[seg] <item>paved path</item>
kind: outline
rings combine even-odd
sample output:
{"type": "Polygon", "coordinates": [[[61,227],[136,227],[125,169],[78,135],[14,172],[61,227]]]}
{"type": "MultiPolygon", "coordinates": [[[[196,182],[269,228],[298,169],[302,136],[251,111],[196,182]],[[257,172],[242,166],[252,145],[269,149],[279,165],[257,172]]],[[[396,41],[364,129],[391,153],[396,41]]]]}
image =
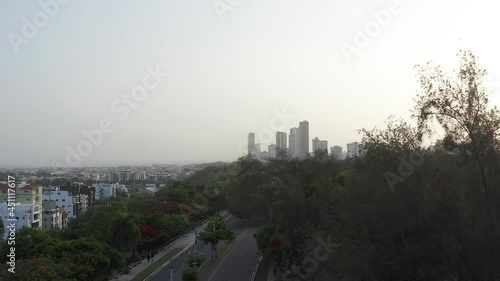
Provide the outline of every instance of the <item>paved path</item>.
{"type": "MultiPolygon", "coordinates": [[[[195,242],[195,231],[191,231],[170,244],[162,250],[158,251],[158,252],[155,256],[155,261],[159,259],[167,254],[174,249],[177,248],[184,249],[169,261],[177,262],[181,257],[185,257],[188,253],[187,252],[191,249],[195,242]]],[[[138,264],[132,268],[128,274],[123,274],[115,277],[110,280],[117,281],[130,281],[137,275],[148,267],[154,263],[149,262],[145,259],[138,264]]],[[[167,271],[167,265],[170,269],[170,262],[166,262],[168,263],[163,264],[158,271],[159,272],[164,270],[167,271]]],[[[204,230],[208,223],[208,221],[201,226],[195,229],[198,233],[204,230]]],[[[220,214],[223,215],[226,213],[225,211],[220,214]]],[[[203,242],[197,244],[199,245],[203,245],[203,242]]],[[[167,279],[160,279],[163,280],[169,280],[167,279]]],[[[150,278],[149,280],[155,280],[150,278]]]]}
{"type": "MultiPolygon", "coordinates": [[[[172,266],[174,278],[174,281],[182,281],[182,276],[183,272],[187,267],[186,261],[189,257],[190,252],[194,250],[202,251],[205,258],[206,262],[211,263],[211,250],[210,245],[205,245],[201,240],[195,245],[193,239],[193,243],[187,248],[185,252],[177,257],[167,264],[150,279],[147,281],[170,281],[170,269],[172,266]]],[[[231,215],[227,220],[228,227],[231,229],[237,228],[240,221],[231,215]]],[[[224,242],[220,242],[217,247],[217,249],[223,246],[224,242]]]]}
{"type": "Polygon", "coordinates": [[[226,255],[216,268],[208,280],[209,281],[245,281],[249,280],[253,272],[256,261],[258,249],[254,236],[257,232],[257,228],[249,228],[244,231],[239,239],[232,248],[230,252],[226,255]]]}

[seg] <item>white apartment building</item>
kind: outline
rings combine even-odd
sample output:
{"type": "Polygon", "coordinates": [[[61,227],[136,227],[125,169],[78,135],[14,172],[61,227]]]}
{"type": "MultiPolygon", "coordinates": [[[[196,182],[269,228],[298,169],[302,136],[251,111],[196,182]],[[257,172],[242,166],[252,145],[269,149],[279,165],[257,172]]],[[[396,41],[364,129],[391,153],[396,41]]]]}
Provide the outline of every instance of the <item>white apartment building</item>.
{"type": "Polygon", "coordinates": [[[116,197],[116,192],[118,187],[118,183],[96,183],[91,186],[95,188],[95,200],[100,200],[113,197],[116,197]]]}
{"type": "Polygon", "coordinates": [[[76,218],[77,214],[78,206],[80,204],[79,199],[80,199],[78,195],[73,195],[71,192],[63,190],[56,186],[57,187],[48,187],[44,189],[43,194],[43,201],[55,201],[58,207],[68,211],[68,219],[70,220],[76,218]]]}
{"type": "Polygon", "coordinates": [[[68,220],[68,211],[58,207],[57,203],[54,201],[43,201],[43,213],[42,217],[43,219],[43,230],[48,231],[55,228],[62,229],[66,228],[68,220]]]}
{"type": "Polygon", "coordinates": [[[8,204],[0,204],[0,215],[3,222],[5,231],[3,235],[4,241],[8,236],[10,231],[8,226],[12,223],[15,223],[16,232],[23,227],[42,227],[41,214],[41,210],[40,205],[32,204],[24,204],[16,203],[15,208],[15,214],[17,221],[9,221],[10,218],[9,213],[10,213],[8,204]]]}

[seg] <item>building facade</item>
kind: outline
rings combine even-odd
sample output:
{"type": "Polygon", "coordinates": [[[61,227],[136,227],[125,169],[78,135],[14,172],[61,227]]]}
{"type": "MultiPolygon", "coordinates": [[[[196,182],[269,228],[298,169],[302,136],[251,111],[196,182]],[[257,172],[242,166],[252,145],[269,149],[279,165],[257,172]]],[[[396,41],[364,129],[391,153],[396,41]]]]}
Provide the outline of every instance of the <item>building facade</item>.
{"type": "Polygon", "coordinates": [[[354,143],[348,143],[347,146],[347,158],[359,157],[360,155],[360,144],[356,142],[352,142],[354,143]]]}
{"type": "Polygon", "coordinates": [[[67,227],[68,217],[68,211],[58,207],[58,206],[56,201],[43,201],[43,230],[48,231],[52,229],[64,229],[67,227]]]}
{"type": "Polygon", "coordinates": [[[342,154],[342,150],[343,150],[341,146],[334,146],[332,147],[331,148],[331,155],[335,158],[333,159],[342,160],[343,158],[342,154]]]}
{"type": "Polygon", "coordinates": [[[52,186],[44,189],[43,193],[43,200],[47,202],[54,202],[60,208],[67,211],[68,220],[71,220],[77,217],[79,210],[80,200],[80,196],[69,191],[63,190],[56,186],[52,186]]]}
{"type": "MultiPolygon", "coordinates": [[[[22,227],[34,227],[42,229],[42,210],[41,205],[34,204],[30,204],[16,203],[15,208],[15,232],[19,231],[22,227]]],[[[4,225],[4,232],[3,236],[4,240],[8,237],[10,231],[8,227],[13,221],[8,220],[13,218],[10,217],[10,212],[8,204],[0,204],[0,215],[4,225]]]]}
{"type": "Polygon", "coordinates": [[[101,200],[113,197],[116,197],[116,193],[118,184],[114,183],[96,183],[91,186],[95,188],[95,200],[101,200]]]}
{"type": "Polygon", "coordinates": [[[299,142],[298,146],[299,146],[298,154],[298,158],[305,159],[307,156],[309,152],[309,122],[307,121],[300,121],[298,130],[299,136],[299,142]]]}
{"type": "Polygon", "coordinates": [[[248,138],[248,155],[250,155],[254,156],[255,154],[255,133],[249,133],[248,138]]]}
{"type": "Polygon", "coordinates": [[[276,147],[277,151],[287,151],[287,135],[285,132],[281,132],[277,131],[276,134],[276,147]]]}
{"type": "Polygon", "coordinates": [[[295,127],[290,129],[289,142],[289,151],[290,157],[294,158],[298,157],[298,150],[299,139],[298,128],[295,127]]]}
{"type": "Polygon", "coordinates": [[[312,140],[312,145],[313,155],[317,155],[315,154],[319,151],[324,151],[328,156],[328,144],[326,140],[319,140],[317,136],[316,138],[312,140]]]}

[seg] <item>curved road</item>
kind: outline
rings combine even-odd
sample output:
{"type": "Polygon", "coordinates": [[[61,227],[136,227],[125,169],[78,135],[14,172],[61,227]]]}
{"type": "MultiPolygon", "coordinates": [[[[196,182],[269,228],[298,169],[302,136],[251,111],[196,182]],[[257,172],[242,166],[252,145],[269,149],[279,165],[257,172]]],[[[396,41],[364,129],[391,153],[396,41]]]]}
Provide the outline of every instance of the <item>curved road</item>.
{"type": "Polygon", "coordinates": [[[210,277],[208,281],[245,281],[250,280],[256,260],[256,254],[258,251],[257,244],[253,235],[257,233],[257,228],[247,228],[242,234],[239,239],[230,251],[223,259],[216,268],[210,277]]]}
{"type": "MultiPolygon", "coordinates": [[[[174,281],[182,281],[182,274],[184,270],[187,266],[186,261],[192,250],[201,251],[206,260],[206,261],[210,261],[211,255],[210,245],[204,245],[203,241],[198,241],[198,243],[191,247],[191,249],[187,251],[173,260],[166,266],[159,271],[152,277],[147,281],[170,281],[170,267],[173,267],[174,277],[174,281]]],[[[241,228],[241,221],[232,216],[227,219],[228,227],[233,230],[241,228]]],[[[224,242],[221,242],[218,247],[222,246],[224,242]]]]}

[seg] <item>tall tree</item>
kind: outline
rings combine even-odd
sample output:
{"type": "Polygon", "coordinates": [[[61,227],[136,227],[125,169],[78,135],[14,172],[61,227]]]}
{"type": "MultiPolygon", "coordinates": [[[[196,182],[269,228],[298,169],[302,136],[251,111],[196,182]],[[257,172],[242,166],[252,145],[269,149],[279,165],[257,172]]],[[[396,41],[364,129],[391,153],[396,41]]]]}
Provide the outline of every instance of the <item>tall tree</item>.
{"type": "Polygon", "coordinates": [[[141,234],[138,226],[136,223],[136,217],[132,214],[128,214],[122,213],[112,222],[111,229],[112,238],[113,244],[124,252],[131,251],[135,254],[136,247],[139,242],[141,238],[141,234]]]}
{"type": "MultiPolygon", "coordinates": [[[[491,235],[491,260],[495,260],[496,255],[495,250],[496,222],[494,206],[492,199],[496,190],[492,190],[492,176],[497,172],[499,140],[498,130],[500,129],[500,113],[497,108],[489,105],[488,94],[489,89],[484,86],[485,77],[487,72],[479,67],[478,60],[470,51],[461,51],[458,55],[460,59],[460,67],[455,79],[447,76],[439,66],[416,66],[422,92],[417,97],[414,109],[414,114],[418,119],[419,128],[429,133],[431,129],[430,125],[432,120],[436,119],[446,133],[446,140],[458,147],[467,158],[476,163],[475,167],[479,172],[480,176],[478,180],[482,189],[491,235]]],[[[490,267],[495,266],[490,261],[490,267]]]]}
{"type": "Polygon", "coordinates": [[[211,258],[212,256],[212,263],[214,260],[214,256],[216,260],[217,256],[216,248],[219,242],[225,240],[231,240],[234,236],[234,232],[229,229],[225,220],[219,215],[218,215],[208,222],[207,227],[203,231],[199,233],[199,238],[206,244],[210,244],[212,249],[211,258]]]}

